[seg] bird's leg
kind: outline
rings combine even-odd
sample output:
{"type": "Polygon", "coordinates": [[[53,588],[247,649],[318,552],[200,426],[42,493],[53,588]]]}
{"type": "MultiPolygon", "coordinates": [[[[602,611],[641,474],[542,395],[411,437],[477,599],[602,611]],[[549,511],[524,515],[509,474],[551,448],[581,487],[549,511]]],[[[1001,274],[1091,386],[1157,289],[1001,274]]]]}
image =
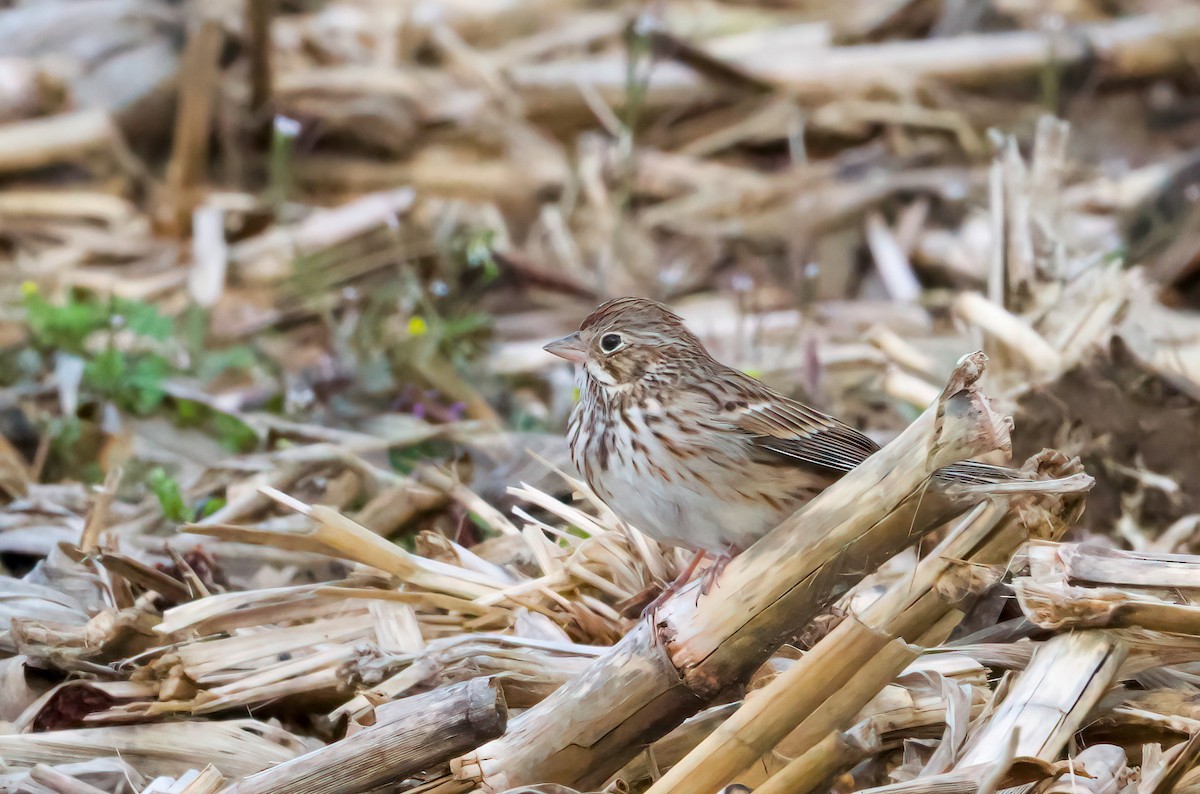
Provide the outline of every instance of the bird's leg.
{"type": "Polygon", "coordinates": [[[697,602],[700,595],[707,595],[733,557],[737,555],[741,550],[731,546],[722,554],[714,558],[712,563],[701,576],[697,602]]]}
{"type": "Polygon", "coordinates": [[[681,589],[690,579],[699,565],[706,555],[705,551],[701,550],[696,552],[692,559],[672,582],[668,584],[654,600],[643,609],[642,617],[650,616],[653,623],[653,615],[662,604],[681,589]]]}

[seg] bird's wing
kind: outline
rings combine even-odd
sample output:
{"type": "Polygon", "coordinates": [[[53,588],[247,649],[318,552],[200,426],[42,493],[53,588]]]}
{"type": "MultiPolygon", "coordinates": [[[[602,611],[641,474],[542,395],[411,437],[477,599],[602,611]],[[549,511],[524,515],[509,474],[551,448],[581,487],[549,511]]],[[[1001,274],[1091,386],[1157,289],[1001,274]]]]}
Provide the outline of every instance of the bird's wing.
{"type": "Polygon", "coordinates": [[[878,449],[878,445],[861,433],[834,418],[761,387],[755,397],[737,408],[733,425],[749,435],[753,444],[765,452],[839,472],[850,471],[878,449]]]}
{"type": "MultiPolygon", "coordinates": [[[[753,444],[768,453],[839,472],[846,472],[854,468],[879,449],[877,444],[861,433],[836,419],[787,398],[777,397],[751,403],[739,410],[735,426],[750,435],[753,444]]],[[[1034,480],[1037,476],[1023,470],[973,461],[963,461],[940,469],[934,475],[935,480],[962,485],[979,485],[1034,480]]]]}
{"type": "MultiPolygon", "coordinates": [[[[832,417],[781,395],[747,376],[737,373],[743,379],[738,392],[748,398],[735,404],[731,424],[746,434],[755,447],[768,455],[819,467],[840,473],[849,472],[880,448],[876,443],[855,429],[832,417]]],[[[983,485],[1036,479],[1036,475],[1021,470],[973,461],[963,461],[940,469],[934,475],[934,479],[944,484],[983,485]]]]}

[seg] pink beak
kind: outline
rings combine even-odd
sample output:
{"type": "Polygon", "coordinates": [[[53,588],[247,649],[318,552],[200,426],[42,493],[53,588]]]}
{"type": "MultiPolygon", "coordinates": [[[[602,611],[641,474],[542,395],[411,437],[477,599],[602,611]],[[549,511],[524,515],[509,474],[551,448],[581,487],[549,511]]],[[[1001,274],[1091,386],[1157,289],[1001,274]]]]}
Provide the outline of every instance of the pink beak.
{"type": "Polygon", "coordinates": [[[545,345],[543,349],[570,362],[583,364],[586,360],[586,350],[580,338],[579,332],[575,332],[545,345]]]}

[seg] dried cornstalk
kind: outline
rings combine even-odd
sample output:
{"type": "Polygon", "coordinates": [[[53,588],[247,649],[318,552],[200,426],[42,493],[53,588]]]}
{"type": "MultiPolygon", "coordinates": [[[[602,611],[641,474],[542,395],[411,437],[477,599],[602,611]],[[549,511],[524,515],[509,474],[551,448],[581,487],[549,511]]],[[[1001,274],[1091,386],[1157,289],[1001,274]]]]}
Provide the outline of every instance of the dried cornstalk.
{"type": "MultiPolygon", "coordinates": [[[[967,83],[1032,73],[1043,68],[1048,51],[1064,68],[1097,56],[1114,65],[1110,77],[1156,74],[1186,67],[1184,53],[1200,39],[1200,15],[1193,9],[1180,8],[1177,13],[1131,17],[1111,23],[1074,28],[1070,37],[1049,32],[1019,31],[819,49],[810,57],[796,57],[794,52],[767,47],[731,60],[734,65],[760,79],[788,88],[789,94],[819,98],[844,97],[849,93],[894,86],[897,74],[917,84],[932,79],[967,83]]],[[[585,86],[612,105],[622,103],[627,81],[624,59],[614,57],[521,65],[509,71],[530,113],[553,111],[559,114],[586,108],[580,86],[585,86]]],[[[682,65],[662,62],[652,73],[643,100],[648,107],[662,109],[709,100],[718,93],[718,88],[682,65]]]]}
{"type": "Polygon", "coordinates": [[[239,777],[289,759],[305,751],[306,747],[300,739],[284,730],[255,720],[245,719],[213,722],[186,722],[52,731],[40,733],[0,736],[0,754],[10,766],[49,765],[117,755],[143,773],[155,775],[176,775],[211,762],[227,775],[239,777]]]}
{"type": "Polygon", "coordinates": [[[1125,750],[1115,745],[1107,744],[1101,744],[1086,747],[1073,760],[1071,771],[1064,773],[1045,790],[1046,794],[1115,794],[1121,787],[1127,761],[1125,750]]]}
{"type": "Polygon", "coordinates": [[[214,594],[167,609],[154,631],[165,637],[194,635],[198,636],[228,632],[241,628],[297,621],[330,615],[332,610],[346,607],[341,593],[336,592],[339,581],[214,594]],[[327,595],[323,590],[336,591],[327,595]]]}
{"type": "Polygon", "coordinates": [[[358,678],[374,680],[402,666],[401,670],[344,703],[327,716],[334,725],[345,718],[360,721],[372,712],[372,704],[397,698],[417,687],[454,679],[456,672],[466,668],[476,675],[495,676],[504,680],[506,701],[513,707],[526,707],[539,702],[583,669],[602,649],[574,644],[525,639],[511,636],[465,633],[435,640],[422,652],[381,658],[375,665],[369,662],[358,667],[358,678]]]}
{"type": "Polygon", "coordinates": [[[239,242],[229,249],[230,263],[240,277],[252,282],[274,282],[292,274],[296,256],[312,255],[394,222],[410,210],[415,200],[415,193],[409,187],[394,190],[366,195],[336,208],[314,211],[302,221],[290,227],[275,227],[262,234],[239,242]]]}
{"type": "Polygon", "coordinates": [[[1139,627],[1144,629],[1194,635],[1200,633],[1200,607],[1182,601],[1177,591],[1200,588],[1200,556],[1177,554],[1147,554],[1081,546],[1077,544],[1039,544],[1029,546],[1026,554],[1031,576],[1015,578],[1013,586],[1023,610],[1030,620],[1043,628],[1086,627],[1139,627]],[[1123,585],[1119,587],[1079,586],[1075,583],[1123,585]]]}
{"type": "Polygon", "coordinates": [[[401,779],[405,776],[434,767],[462,750],[503,733],[508,713],[502,694],[494,681],[478,678],[466,682],[388,704],[376,710],[377,724],[352,734],[339,741],[256,774],[222,790],[222,794],[271,794],[276,791],[294,794],[355,794],[401,779]]]}
{"type": "Polygon", "coordinates": [[[31,784],[37,784],[59,794],[105,794],[103,790],[69,775],[63,773],[54,768],[39,764],[30,771],[29,780],[31,784]]]}
{"type": "Polygon", "coordinates": [[[994,762],[1014,732],[1018,737],[1014,756],[1038,758],[1047,761],[1055,760],[1073,734],[1078,731],[1087,715],[1114,682],[1127,653],[1126,645],[1115,633],[1107,631],[1086,631],[1055,636],[1038,647],[1026,669],[1017,676],[1000,705],[985,723],[974,730],[955,768],[960,769],[994,762]]]}
{"type": "Polygon", "coordinates": [[[1013,758],[1005,758],[994,764],[981,764],[940,774],[920,777],[905,781],[860,790],[857,794],[982,794],[986,791],[994,793],[996,785],[1012,788],[1025,784],[1044,780],[1053,776],[1058,772],[1058,766],[1024,759],[1014,762],[1013,758]]]}
{"type": "Polygon", "coordinates": [[[390,573],[416,586],[461,597],[474,598],[502,590],[507,583],[470,570],[412,554],[376,534],[332,508],[324,505],[305,505],[275,489],[263,486],[260,492],[311,518],[316,526],[303,533],[278,533],[242,527],[203,525],[189,525],[185,529],[192,532],[243,541],[280,545],[286,548],[299,548],[355,561],[390,573]]]}
{"type": "Polygon", "coordinates": [[[178,229],[186,230],[193,210],[199,201],[197,188],[204,179],[209,149],[209,139],[220,76],[219,57],[225,34],[217,20],[209,18],[200,22],[191,33],[183,57],[183,69],[188,79],[180,81],[180,93],[176,115],[172,156],[167,171],[167,179],[174,205],[173,222],[178,229]]]}
{"type": "Polygon", "coordinates": [[[977,292],[962,292],[955,298],[954,309],[964,320],[980,327],[991,336],[1003,342],[1006,350],[1023,361],[1027,368],[1037,376],[1046,377],[1058,374],[1062,369],[1062,359],[1057,350],[1023,319],[1009,312],[1002,306],[989,300],[977,292]]]}
{"type": "Polygon", "coordinates": [[[144,782],[138,771],[118,758],[108,757],[73,763],[67,763],[51,766],[40,764],[23,771],[0,774],[0,791],[27,794],[98,794],[137,794],[144,782]]]}
{"type": "MultiPolygon", "coordinates": [[[[803,791],[802,782],[811,783],[812,760],[801,757],[841,727],[921,652],[903,640],[925,647],[942,642],[964,614],[954,605],[989,581],[972,582],[972,568],[961,566],[960,560],[979,567],[1006,563],[1032,529],[1055,537],[1067,529],[1083,508],[1082,497],[1067,497],[1035,513],[1031,503],[1017,509],[1011,496],[974,511],[919,565],[911,577],[903,578],[861,615],[848,617],[798,664],[748,699],[746,705],[676,768],[671,770],[652,791],[669,791],[671,784],[684,780],[700,780],[710,787],[724,782],[764,754],[790,731],[788,749],[799,756],[760,789],[771,794],[803,791]]],[[[1077,474],[1061,481],[1063,491],[1091,487],[1091,479],[1077,473],[1080,465],[1048,456],[1040,462],[1060,474],[1077,474]]]]}
{"type": "MultiPolygon", "coordinates": [[[[807,725],[813,721],[812,716],[779,746],[776,752],[796,756],[756,789],[766,793],[783,791],[794,794],[813,790],[842,770],[851,768],[860,762],[901,744],[915,733],[924,733],[945,723],[947,718],[947,705],[945,700],[928,692],[917,694],[901,686],[890,685],[858,715],[859,721],[846,731],[833,731],[803,753],[797,754],[791,744],[793,736],[806,741],[807,725]]],[[[973,719],[983,712],[990,692],[986,685],[977,683],[973,685],[975,693],[969,715],[973,719]]],[[[922,677],[926,674],[919,659],[909,670],[922,677]]],[[[829,708],[839,708],[839,696],[827,702],[829,708]]],[[[744,779],[750,782],[757,767],[744,774],[744,779]]],[[[871,671],[864,669],[862,674],[867,675],[871,671]]]]}
{"type": "MultiPolygon", "coordinates": [[[[878,623],[885,604],[897,601],[911,607],[910,594],[929,595],[928,570],[947,567],[950,559],[964,559],[948,550],[947,543],[967,536],[977,542],[995,528],[1004,509],[992,508],[960,524],[956,533],[924,561],[913,578],[919,581],[911,590],[908,579],[897,584],[862,616],[848,616],[796,664],[764,687],[749,694],[739,710],[650,789],[651,794],[673,791],[685,781],[706,789],[718,788],[770,750],[785,736],[821,708],[821,722],[832,721],[814,731],[801,729],[806,736],[813,733],[811,742],[800,741],[812,747],[847,720],[920,654],[920,649],[906,644],[886,622],[878,623]]],[[[932,618],[925,630],[948,612],[947,606],[933,603],[932,618]]],[[[932,645],[945,638],[939,631],[932,645]]]]}
{"type": "Polygon", "coordinates": [[[1193,732],[1187,740],[1178,744],[1163,752],[1155,745],[1144,747],[1140,775],[1139,791],[1157,794],[1180,791],[1182,779],[1187,772],[1195,768],[1200,760],[1200,732],[1193,732]],[[1150,748],[1154,748],[1154,752],[1149,752],[1150,748]]]}
{"type": "Polygon", "coordinates": [[[662,769],[670,768],[685,756],[730,715],[739,704],[731,703],[711,707],[693,716],[631,760],[608,780],[605,787],[610,790],[616,785],[622,784],[634,790],[638,790],[638,784],[650,782],[659,777],[662,769]]]}
{"type": "Polygon", "coordinates": [[[65,162],[81,160],[98,151],[125,151],[119,132],[107,112],[92,110],[84,110],[10,123],[0,129],[0,174],[9,174],[65,162]]]}
{"type": "MultiPolygon", "coordinates": [[[[920,657],[905,669],[895,682],[888,684],[851,720],[855,725],[846,731],[831,733],[806,752],[806,730],[812,718],[782,741],[770,755],[738,777],[741,784],[756,786],[769,774],[781,768],[780,758],[804,758],[810,769],[793,792],[810,789],[836,772],[897,745],[907,738],[944,724],[947,703],[926,684],[932,677],[949,679],[971,686],[975,694],[970,711],[972,718],[981,713],[990,696],[986,668],[962,654],[945,653],[920,657]]],[[[630,785],[659,778],[661,770],[673,767],[742,704],[734,703],[711,708],[689,720],[628,764],[609,781],[610,786],[618,779],[630,785]]],[[[912,647],[896,641],[868,664],[872,666],[887,662],[887,653],[894,646],[910,653],[912,647]]],[[[818,713],[839,708],[835,696],[818,713]]],[[[865,667],[857,676],[873,677],[865,667]]]]}
{"type": "Polygon", "coordinates": [[[661,607],[655,626],[643,621],[581,675],[517,719],[507,735],[451,763],[456,778],[493,791],[545,780],[584,786],[599,784],[645,744],[665,734],[727,687],[744,680],[767,656],[822,608],[883,561],[915,540],[913,512],[922,495],[921,485],[933,471],[952,462],[1008,445],[1008,423],[992,411],[976,385],[987,359],[981,353],[963,358],[938,401],[884,450],[878,452],[733,561],[714,590],[700,599],[689,587],[661,607]]]}
{"type": "Polygon", "coordinates": [[[1035,577],[1040,578],[1039,571],[1059,572],[1075,583],[1103,584],[1151,588],[1190,589],[1200,590],[1200,555],[1176,554],[1155,554],[1106,548],[1098,545],[1082,545],[1077,543],[1047,544],[1037,543],[1029,546],[1028,555],[1035,577]]]}
{"type": "Polygon", "coordinates": [[[1193,635],[1200,634],[1200,607],[1173,603],[1158,597],[1112,588],[1089,588],[1072,586],[1061,581],[1043,582],[1027,577],[1014,579],[1013,586],[1023,612],[1038,627],[1059,630],[1073,628],[1123,628],[1136,627],[1150,630],[1193,635]]]}
{"type": "MultiPolygon", "coordinates": [[[[765,794],[776,794],[806,791],[837,771],[838,764],[856,757],[855,750],[879,745],[879,737],[871,731],[856,730],[843,733],[832,729],[851,720],[859,707],[881,688],[874,684],[893,675],[920,654],[920,648],[893,638],[881,648],[877,642],[870,644],[866,659],[845,660],[852,670],[851,677],[839,676],[838,681],[847,680],[840,688],[831,693],[820,687],[812,702],[800,703],[802,721],[787,741],[802,752],[757,789],[765,794]]],[[[768,712],[766,716],[775,718],[775,724],[762,720],[766,724],[754,730],[756,745],[736,748],[734,761],[746,768],[744,758],[770,742],[759,737],[773,738],[780,728],[778,718],[768,712]]],[[[834,639],[825,647],[837,650],[843,648],[845,640],[864,631],[863,625],[854,620],[856,631],[831,633],[826,639],[834,639]]],[[[734,763],[723,763],[700,773],[710,779],[727,778],[734,763]]],[[[668,773],[676,783],[683,778],[680,769],[686,769],[688,760],[699,755],[699,749],[668,773]]],[[[789,690],[799,678],[809,682],[819,667],[806,665],[802,676],[789,677],[789,690]]],[[[943,637],[947,627],[939,626],[933,636],[918,639],[932,644],[943,637]]],[[[788,702],[798,702],[792,695],[788,702]]],[[[660,791],[672,790],[661,786],[660,791]]],[[[730,743],[725,733],[725,744],[730,743]]]]}
{"type": "Polygon", "coordinates": [[[781,770],[756,789],[766,792],[779,791],[781,785],[792,785],[795,789],[783,789],[789,793],[811,790],[823,781],[832,777],[841,769],[852,767],[858,762],[884,750],[876,734],[866,730],[853,729],[845,732],[834,731],[828,734],[808,751],[794,759],[785,767],[786,775],[781,770]]]}

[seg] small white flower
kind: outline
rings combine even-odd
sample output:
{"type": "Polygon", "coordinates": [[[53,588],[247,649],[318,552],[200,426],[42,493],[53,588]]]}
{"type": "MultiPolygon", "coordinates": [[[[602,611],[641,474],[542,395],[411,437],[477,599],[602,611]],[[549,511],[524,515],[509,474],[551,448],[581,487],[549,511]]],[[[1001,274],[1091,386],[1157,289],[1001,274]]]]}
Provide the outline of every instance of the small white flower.
{"type": "Polygon", "coordinates": [[[275,134],[289,138],[294,138],[301,132],[302,126],[300,122],[295,119],[282,115],[276,115],[273,122],[275,134]]]}

